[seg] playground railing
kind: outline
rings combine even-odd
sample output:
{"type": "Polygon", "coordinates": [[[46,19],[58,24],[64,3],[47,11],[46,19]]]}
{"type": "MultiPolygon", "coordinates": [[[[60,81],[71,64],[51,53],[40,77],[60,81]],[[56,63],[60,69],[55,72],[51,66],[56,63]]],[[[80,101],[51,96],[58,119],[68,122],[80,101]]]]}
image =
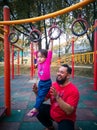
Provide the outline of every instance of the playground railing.
{"type": "MultiPolygon", "coordinates": [[[[82,65],[87,64],[89,64],[87,65],[95,63],[94,62],[94,52],[87,52],[85,53],[78,54],[80,53],[76,54],[74,54],[74,63],[77,64],[84,64],[82,65]]],[[[60,64],[67,63],[67,64],[71,64],[72,62],[72,54],[70,54],[62,56],[62,58],[60,58],[60,64]]],[[[56,60],[52,62],[52,65],[57,65],[59,61],[57,60],[56,60]]]]}

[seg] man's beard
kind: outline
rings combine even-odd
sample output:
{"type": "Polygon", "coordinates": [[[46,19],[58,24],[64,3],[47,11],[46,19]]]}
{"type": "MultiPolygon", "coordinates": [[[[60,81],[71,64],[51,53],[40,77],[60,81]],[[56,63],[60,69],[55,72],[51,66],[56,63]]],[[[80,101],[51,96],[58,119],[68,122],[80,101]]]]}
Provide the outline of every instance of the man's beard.
{"type": "Polygon", "coordinates": [[[59,80],[57,75],[56,82],[61,85],[62,85],[66,82],[67,78],[66,76],[60,80],[59,80]]]}

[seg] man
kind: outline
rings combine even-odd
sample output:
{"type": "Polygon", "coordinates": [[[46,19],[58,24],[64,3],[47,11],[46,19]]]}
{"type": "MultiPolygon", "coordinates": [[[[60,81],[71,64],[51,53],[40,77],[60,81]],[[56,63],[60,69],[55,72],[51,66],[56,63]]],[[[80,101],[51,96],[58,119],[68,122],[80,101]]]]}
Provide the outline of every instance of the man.
{"type": "MultiPolygon", "coordinates": [[[[53,125],[53,121],[56,121],[58,124],[58,130],[74,130],[75,123],[76,119],[76,109],[78,104],[79,98],[79,92],[75,85],[73,84],[69,81],[72,70],[67,64],[63,64],[59,69],[59,71],[57,73],[56,82],[53,83],[49,92],[47,95],[46,99],[50,99],[51,104],[42,104],[40,108],[39,113],[37,116],[38,120],[46,127],[46,130],[55,130],[54,126],[53,125]]],[[[34,85],[33,91],[36,92],[36,89],[34,85]]]]}

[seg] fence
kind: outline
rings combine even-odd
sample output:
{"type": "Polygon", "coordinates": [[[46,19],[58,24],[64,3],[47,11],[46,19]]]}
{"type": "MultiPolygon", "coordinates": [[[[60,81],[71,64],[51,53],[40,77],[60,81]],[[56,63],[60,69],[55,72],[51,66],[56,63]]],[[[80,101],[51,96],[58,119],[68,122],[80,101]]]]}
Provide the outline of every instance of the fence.
{"type": "MultiPolygon", "coordinates": [[[[60,58],[60,63],[64,63],[71,64],[72,60],[72,57],[74,57],[74,63],[77,64],[84,64],[82,65],[87,64],[93,64],[94,62],[94,52],[88,52],[86,53],[77,54],[71,55],[73,54],[69,55],[71,54],[67,55],[65,55],[60,58]]],[[[59,59],[57,60],[52,62],[52,65],[57,65],[59,63],[59,59]]]]}

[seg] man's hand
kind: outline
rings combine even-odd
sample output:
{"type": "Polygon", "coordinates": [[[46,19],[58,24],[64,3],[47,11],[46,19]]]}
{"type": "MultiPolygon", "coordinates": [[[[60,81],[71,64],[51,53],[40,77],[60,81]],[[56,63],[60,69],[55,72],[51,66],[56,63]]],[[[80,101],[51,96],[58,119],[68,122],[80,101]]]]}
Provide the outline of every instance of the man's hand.
{"type": "Polygon", "coordinates": [[[50,94],[54,96],[55,98],[59,95],[58,94],[55,88],[52,86],[50,89],[50,94]]]}
{"type": "Polygon", "coordinates": [[[37,95],[38,89],[37,84],[35,82],[32,87],[32,91],[37,95]]]}

